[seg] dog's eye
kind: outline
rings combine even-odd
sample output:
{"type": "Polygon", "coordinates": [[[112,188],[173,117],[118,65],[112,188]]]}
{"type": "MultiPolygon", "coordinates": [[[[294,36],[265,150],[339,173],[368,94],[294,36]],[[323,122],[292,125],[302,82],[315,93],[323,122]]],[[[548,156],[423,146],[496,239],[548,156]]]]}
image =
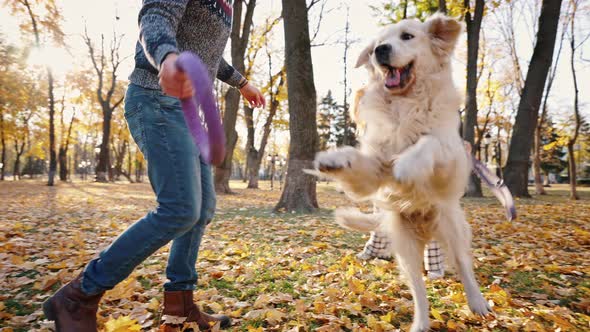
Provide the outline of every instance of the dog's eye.
{"type": "Polygon", "coordinates": [[[414,38],[414,35],[413,35],[409,33],[405,32],[401,34],[401,39],[405,41],[410,40],[414,38]]]}

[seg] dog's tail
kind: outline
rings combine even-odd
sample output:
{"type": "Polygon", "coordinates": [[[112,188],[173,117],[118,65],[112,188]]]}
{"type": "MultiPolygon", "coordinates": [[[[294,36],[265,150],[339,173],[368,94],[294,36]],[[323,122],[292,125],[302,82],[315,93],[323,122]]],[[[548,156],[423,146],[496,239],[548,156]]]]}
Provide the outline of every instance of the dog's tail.
{"type": "Polygon", "coordinates": [[[348,229],[360,231],[365,232],[369,232],[375,230],[379,225],[378,214],[369,214],[363,213],[356,209],[350,208],[343,208],[335,210],[335,218],[337,223],[341,226],[348,229]]]}

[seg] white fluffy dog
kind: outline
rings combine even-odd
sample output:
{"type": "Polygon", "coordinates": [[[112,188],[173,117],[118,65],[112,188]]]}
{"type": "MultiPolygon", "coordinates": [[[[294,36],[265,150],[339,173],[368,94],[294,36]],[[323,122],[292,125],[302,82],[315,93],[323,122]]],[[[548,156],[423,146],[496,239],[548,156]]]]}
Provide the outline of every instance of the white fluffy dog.
{"type": "Polygon", "coordinates": [[[364,133],[360,140],[360,149],[346,147],[318,153],[313,173],[336,180],[352,198],[370,200],[380,207],[380,213],[364,214],[357,210],[341,209],[336,211],[336,219],[342,226],[363,231],[377,231],[390,235],[398,263],[410,286],[415,306],[412,332],[429,330],[429,306],[422,274],[423,249],[428,240],[435,239],[441,243],[457,271],[464,286],[470,308],[474,313],[485,315],[491,310],[481,293],[473,271],[471,253],[471,229],[466,221],[460,202],[470,174],[471,164],[458,131],[460,123],[459,111],[461,98],[452,80],[450,58],[462,29],[460,22],[438,13],[424,22],[416,20],[404,20],[385,29],[360,55],[357,66],[366,66],[370,77],[368,85],[357,94],[358,104],[357,121],[364,126],[364,133]]]}

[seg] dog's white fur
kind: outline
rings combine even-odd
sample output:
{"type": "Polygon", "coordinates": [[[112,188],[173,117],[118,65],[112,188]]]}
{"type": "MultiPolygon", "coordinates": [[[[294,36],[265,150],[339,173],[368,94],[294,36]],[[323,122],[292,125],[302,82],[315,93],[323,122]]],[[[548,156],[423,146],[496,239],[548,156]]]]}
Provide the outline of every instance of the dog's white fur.
{"type": "Polygon", "coordinates": [[[364,66],[369,70],[370,82],[358,95],[356,121],[364,126],[364,133],[360,140],[360,148],[346,147],[318,153],[315,161],[316,173],[336,180],[349,195],[356,199],[371,200],[381,208],[379,213],[369,215],[350,209],[336,210],[336,219],[344,227],[364,231],[376,230],[391,237],[392,249],[411,289],[415,305],[414,320],[411,331],[426,331],[429,327],[429,307],[422,275],[423,247],[432,237],[441,243],[457,270],[466,292],[470,308],[475,313],[483,315],[490,313],[490,308],[480,291],[473,271],[471,253],[471,230],[465,218],[460,201],[467,183],[471,165],[458,131],[460,120],[458,112],[462,100],[452,80],[450,57],[462,28],[461,23],[438,13],[426,21],[404,20],[387,28],[360,55],[357,66],[364,66]],[[389,65],[400,68],[413,61],[414,81],[404,92],[388,90],[384,85],[385,74],[372,53],[377,45],[389,43],[393,50],[389,65]],[[404,40],[399,36],[404,32],[413,34],[414,39],[404,40]]]}

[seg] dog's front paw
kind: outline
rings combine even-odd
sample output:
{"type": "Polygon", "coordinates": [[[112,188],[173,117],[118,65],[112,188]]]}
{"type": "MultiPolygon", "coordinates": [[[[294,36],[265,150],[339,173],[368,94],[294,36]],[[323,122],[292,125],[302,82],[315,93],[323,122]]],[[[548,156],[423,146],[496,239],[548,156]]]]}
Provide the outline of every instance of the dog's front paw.
{"type": "Polygon", "coordinates": [[[485,299],[481,293],[474,295],[470,298],[468,296],[468,304],[470,309],[473,313],[478,315],[485,316],[492,313],[492,310],[489,304],[485,299]]]}
{"type": "Polygon", "coordinates": [[[314,163],[316,169],[323,173],[331,173],[341,171],[346,169],[350,169],[352,165],[351,154],[341,150],[333,150],[331,151],[324,151],[317,154],[314,163]]]}
{"type": "Polygon", "coordinates": [[[426,332],[430,330],[430,325],[428,320],[423,320],[425,321],[414,321],[411,327],[410,332],[426,332]]]}

